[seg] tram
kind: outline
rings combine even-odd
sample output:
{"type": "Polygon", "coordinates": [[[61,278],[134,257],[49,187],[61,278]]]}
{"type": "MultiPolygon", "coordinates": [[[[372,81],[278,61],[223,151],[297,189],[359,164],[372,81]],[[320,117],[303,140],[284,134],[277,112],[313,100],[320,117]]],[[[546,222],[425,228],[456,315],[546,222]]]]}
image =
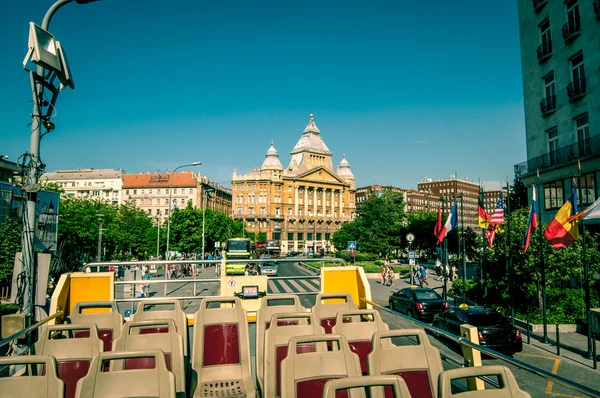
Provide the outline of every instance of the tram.
{"type": "MultiPolygon", "coordinates": [[[[506,366],[481,366],[480,351],[499,357],[504,356],[477,345],[477,332],[463,324],[464,338],[436,330],[462,344],[466,362],[472,366],[448,368],[422,328],[394,329],[383,320],[382,313],[399,314],[373,303],[369,283],[361,266],[349,266],[340,258],[336,266],[320,267],[316,273],[295,278],[319,281],[319,291],[293,294],[269,292],[268,283],[280,277],[233,275],[225,271],[247,260],[241,258],[191,262],[213,272],[207,264],[220,266],[219,277],[170,280],[157,277],[149,281],[137,278],[133,270],[145,265],[164,268],[168,261],[87,264],[83,272],[62,274],[51,296],[49,317],[24,330],[18,330],[1,342],[28,348],[20,351],[23,355],[0,358],[0,370],[11,377],[0,377],[0,397],[246,397],[282,398],[299,397],[450,397],[458,391],[469,391],[467,397],[531,397],[518,386],[511,371],[506,366]],[[135,285],[154,284],[152,291],[168,293],[137,297],[135,285]],[[103,272],[109,265],[127,268],[126,280],[116,281],[114,272],[103,272]],[[194,284],[193,295],[181,287],[186,284],[194,284]]],[[[266,261],[298,267],[296,259],[254,260],[266,261]]],[[[305,264],[319,259],[303,259],[305,264]]],[[[432,328],[413,320],[417,325],[432,328]]]]}

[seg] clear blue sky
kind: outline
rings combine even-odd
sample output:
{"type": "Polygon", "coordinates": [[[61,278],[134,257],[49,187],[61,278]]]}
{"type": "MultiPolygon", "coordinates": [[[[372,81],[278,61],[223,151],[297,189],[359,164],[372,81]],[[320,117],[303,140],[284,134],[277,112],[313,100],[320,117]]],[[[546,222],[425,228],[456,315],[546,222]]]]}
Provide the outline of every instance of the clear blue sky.
{"type": "MultiPolygon", "coordinates": [[[[513,165],[526,159],[522,90],[516,0],[490,2],[478,0],[381,1],[288,1],[104,0],[86,5],[71,3],[58,11],[49,28],[67,51],[77,89],[63,91],[57,101],[56,130],[42,139],[41,157],[48,170],[85,167],[122,168],[128,172],[163,171],[187,162],[202,161],[201,171],[210,178],[228,184],[234,169],[240,174],[260,166],[273,139],[284,167],[312,112],[337,165],[345,152],[360,186],[377,183],[414,188],[423,177],[447,178],[457,170],[459,178],[497,182],[513,176],[513,165]]],[[[0,151],[14,161],[29,148],[31,101],[28,75],[20,66],[27,50],[28,21],[39,23],[52,0],[6,1],[0,14],[0,36],[3,40],[0,151]]]]}

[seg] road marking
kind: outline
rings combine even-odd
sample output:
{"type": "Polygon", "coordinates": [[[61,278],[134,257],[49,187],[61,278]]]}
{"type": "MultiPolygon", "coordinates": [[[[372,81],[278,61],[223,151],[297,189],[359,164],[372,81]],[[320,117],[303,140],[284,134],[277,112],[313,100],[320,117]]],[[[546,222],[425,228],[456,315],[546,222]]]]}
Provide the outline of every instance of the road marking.
{"type": "Polygon", "coordinates": [[[288,284],[283,281],[279,281],[281,282],[280,284],[283,289],[288,293],[294,293],[293,289],[291,289],[288,285],[288,284]]]}
{"type": "Polygon", "coordinates": [[[319,286],[313,282],[312,282],[308,280],[298,280],[298,284],[299,283],[306,286],[307,291],[319,291],[319,286]]]}
{"type": "Polygon", "coordinates": [[[269,281],[268,285],[271,291],[276,294],[280,294],[281,292],[274,282],[275,281],[269,281]]]}
{"type": "MultiPolygon", "coordinates": [[[[554,361],[553,367],[551,373],[557,375],[560,363],[560,358],[557,358],[545,356],[531,354],[517,353],[517,354],[525,356],[533,357],[552,360],[554,361]]],[[[574,396],[565,394],[556,393],[552,391],[554,382],[552,381],[548,381],[545,391],[546,395],[569,398],[579,398],[578,396],[574,396]]]]}
{"type": "Polygon", "coordinates": [[[298,290],[298,292],[305,292],[306,290],[306,288],[302,287],[299,283],[294,280],[288,280],[288,281],[292,286],[298,290]]]}
{"type": "Polygon", "coordinates": [[[516,353],[517,355],[521,355],[526,356],[540,358],[554,360],[557,358],[552,357],[537,355],[532,354],[516,353]]]}

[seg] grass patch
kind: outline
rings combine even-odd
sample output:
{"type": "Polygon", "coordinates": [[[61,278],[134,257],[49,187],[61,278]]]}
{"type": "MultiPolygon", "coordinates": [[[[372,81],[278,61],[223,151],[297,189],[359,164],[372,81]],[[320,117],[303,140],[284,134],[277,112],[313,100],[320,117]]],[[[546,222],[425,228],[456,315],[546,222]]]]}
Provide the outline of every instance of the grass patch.
{"type": "MultiPolygon", "coordinates": [[[[354,265],[363,267],[365,273],[381,273],[381,265],[376,265],[374,261],[357,261],[354,265]]],[[[323,261],[325,262],[307,262],[303,264],[317,269],[324,265],[325,267],[332,266],[339,266],[342,264],[339,262],[323,261]]],[[[394,265],[393,268],[396,274],[402,273],[406,273],[410,272],[410,266],[402,265],[394,265]]],[[[348,263],[349,266],[353,264],[348,263]]]]}

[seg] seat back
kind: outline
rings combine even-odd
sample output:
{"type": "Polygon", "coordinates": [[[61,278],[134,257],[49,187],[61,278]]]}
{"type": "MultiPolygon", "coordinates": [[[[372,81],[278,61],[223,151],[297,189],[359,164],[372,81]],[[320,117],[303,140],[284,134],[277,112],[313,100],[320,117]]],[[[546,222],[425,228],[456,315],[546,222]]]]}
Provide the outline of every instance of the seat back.
{"type": "Polygon", "coordinates": [[[312,308],[312,312],[316,314],[322,325],[325,329],[326,333],[331,333],[332,329],[336,322],[336,318],[337,312],[341,311],[354,310],[358,309],[357,305],[353,302],[352,296],[348,293],[318,293],[314,307],[312,308]]]}
{"type": "Polygon", "coordinates": [[[58,373],[58,377],[65,382],[65,397],[70,398],[74,397],[77,381],[86,375],[93,358],[103,351],[103,343],[98,336],[98,330],[95,324],[62,324],[58,325],[50,325],[42,330],[40,332],[39,338],[36,344],[36,352],[40,355],[51,355],[56,358],[58,373]]]}
{"type": "Polygon", "coordinates": [[[363,398],[367,396],[364,390],[369,387],[369,398],[385,398],[383,387],[391,387],[394,398],[410,398],[411,396],[405,381],[401,377],[393,375],[388,376],[367,376],[336,379],[329,380],[325,385],[322,398],[335,398],[340,395],[341,390],[350,390],[345,392],[352,398],[363,398]]]}
{"type": "Polygon", "coordinates": [[[437,383],[439,375],[443,370],[439,350],[432,346],[423,329],[402,329],[373,333],[372,352],[368,355],[367,360],[369,375],[399,375],[406,381],[411,395],[416,397],[431,398],[437,397],[437,383]]]}
{"type": "MultiPolygon", "coordinates": [[[[182,337],[183,343],[184,356],[188,357],[187,318],[178,300],[170,300],[166,299],[157,301],[145,302],[142,301],[138,303],[137,310],[132,319],[135,322],[150,320],[173,319],[177,328],[177,333],[182,337]]],[[[167,330],[164,328],[149,328],[145,333],[162,333],[167,330]]]]}
{"type": "Polygon", "coordinates": [[[456,397],[473,398],[477,397],[494,398],[498,397],[531,398],[530,394],[525,392],[520,389],[513,374],[507,367],[498,365],[487,366],[460,368],[443,371],[439,377],[439,397],[442,398],[456,397]],[[500,388],[471,391],[460,393],[452,393],[451,388],[452,380],[470,377],[480,377],[482,376],[497,376],[500,388]]]}
{"type": "Polygon", "coordinates": [[[372,350],[372,338],[374,333],[378,331],[389,331],[388,325],[383,322],[377,310],[366,310],[342,311],[337,312],[336,323],[331,333],[344,335],[348,340],[351,350],[357,354],[360,360],[362,373],[366,375],[367,369],[366,359],[372,350]]]}
{"type": "Polygon", "coordinates": [[[97,325],[99,337],[104,343],[104,351],[111,351],[113,343],[120,336],[123,323],[123,317],[119,312],[116,302],[112,301],[102,301],[98,302],[79,302],[75,304],[69,316],[70,321],[75,324],[88,323],[93,323],[97,325]],[[110,312],[83,312],[87,309],[110,309],[110,312]]]}
{"type": "MultiPolygon", "coordinates": [[[[121,351],[131,351],[160,350],[164,353],[167,369],[175,375],[175,381],[176,393],[185,395],[185,370],[182,337],[177,333],[177,329],[175,323],[172,319],[165,319],[163,320],[155,320],[136,322],[126,322],[123,327],[123,331],[121,336],[115,343],[116,350],[121,351]],[[155,328],[167,328],[167,333],[148,333],[144,330],[151,330],[155,328]]],[[[148,357],[144,358],[138,358],[115,362],[115,370],[142,369],[150,369],[154,368],[154,357],[148,357]]]]}
{"type": "MultiPolygon", "coordinates": [[[[281,398],[302,397],[318,397],[322,396],[324,385],[328,380],[340,378],[361,376],[360,365],[358,356],[351,352],[346,337],[339,335],[321,335],[297,336],[291,338],[288,347],[287,357],[281,363],[281,398]],[[315,352],[298,352],[298,346],[305,346],[314,344],[315,352]]],[[[340,396],[346,396],[343,392],[340,396]]]]}
{"type": "Polygon", "coordinates": [[[158,350],[147,350],[143,351],[105,352],[96,357],[92,363],[88,375],[78,382],[75,397],[80,398],[95,397],[93,398],[107,398],[127,396],[134,397],[148,397],[175,398],[175,384],[174,375],[166,369],[164,354],[158,350]],[[125,365],[115,366],[117,362],[140,359],[148,358],[154,364],[154,368],[147,368],[132,370],[123,370],[125,365]]]}
{"type": "Polygon", "coordinates": [[[255,396],[256,392],[250,371],[250,349],[247,316],[239,298],[235,297],[208,297],[203,299],[194,317],[194,333],[192,355],[192,390],[195,396],[233,396],[244,395],[250,398],[255,396]]]}
{"type": "MultiPolygon", "coordinates": [[[[289,342],[292,337],[319,334],[324,334],[324,329],[321,327],[315,314],[304,312],[295,312],[297,313],[274,314],[271,319],[270,324],[270,328],[265,332],[264,361],[264,383],[262,387],[263,396],[267,398],[272,397],[281,396],[281,362],[287,355],[289,342]]],[[[311,345],[298,346],[298,350],[302,352],[315,352],[314,344],[311,345]]]]}
{"type": "Polygon", "coordinates": [[[0,395],[8,397],[34,397],[63,398],[64,394],[64,382],[57,375],[57,364],[55,358],[49,355],[34,355],[30,356],[16,356],[0,358],[0,368],[6,366],[25,365],[25,373],[19,376],[5,377],[0,377],[0,395]]]}
{"type": "Polygon", "coordinates": [[[263,388],[263,376],[264,354],[265,332],[270,326],[271,318],[275,313],[303,312],[304,308],[301,304],[297,295],[281,295],[273,297],[267,295],[262,301],[261,306],[257,312],[256,327],[256,353],[257,379],[262,390],[263,388]]]}

